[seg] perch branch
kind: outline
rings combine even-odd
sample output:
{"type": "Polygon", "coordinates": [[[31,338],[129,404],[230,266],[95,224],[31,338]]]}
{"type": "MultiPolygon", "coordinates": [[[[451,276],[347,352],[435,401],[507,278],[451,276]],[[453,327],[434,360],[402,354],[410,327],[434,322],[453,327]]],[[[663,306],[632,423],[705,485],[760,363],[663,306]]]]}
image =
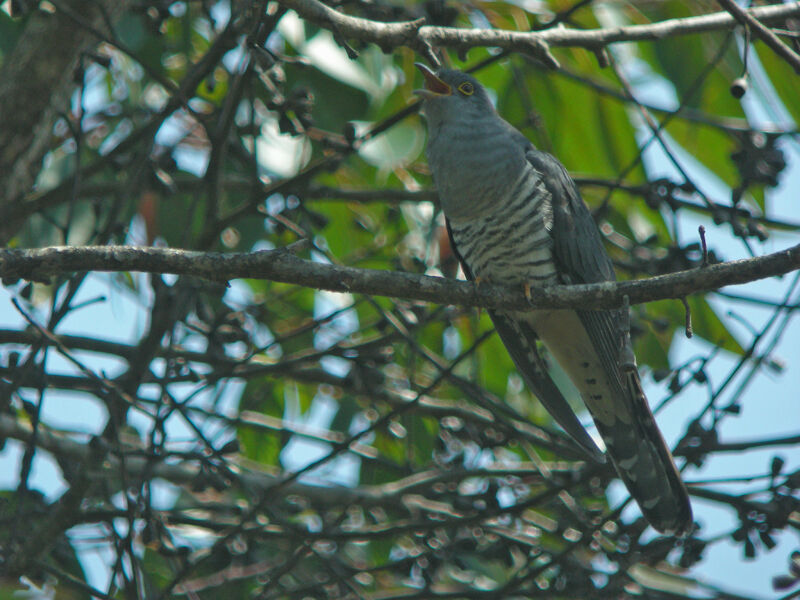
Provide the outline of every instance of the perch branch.
{"type": "Polygon", "coordinates": [[[132,271],[193,276],[226,283],[232,279],[242,278],[261,279],[344,293],[359,293],[446,304],[517,310],[548,308],[614,308],[622,306],[626,294],[632,304],[677,298],[784,274],[800,268],[800,244],[787,249],[760,257],[731,261],[641,280],[533,288],[532,300],[527,300],[524,290],[487,284],[476,287],[472,283],[416,274],[324,264],[300,258],[285,250],[221,254],[166,248],[120,246],[50,247],[35,249],[0,249],[0,276],[6,284],[21,279],[45,281],[52,276],[86,271],[125,272],[132,271]]]}

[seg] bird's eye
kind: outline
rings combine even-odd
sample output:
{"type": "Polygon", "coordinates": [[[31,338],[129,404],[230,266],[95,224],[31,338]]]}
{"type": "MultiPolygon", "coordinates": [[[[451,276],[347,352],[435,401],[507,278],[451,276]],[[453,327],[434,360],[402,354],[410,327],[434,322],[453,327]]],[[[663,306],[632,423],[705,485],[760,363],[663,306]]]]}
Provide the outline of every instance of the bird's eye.
{"type": "Polygon", "coordinates": [[[458,88],[459,91],[466,96],[471,96],[474,92],[474,87],[472,83],[466,81],[459,85],[458,88]]]}

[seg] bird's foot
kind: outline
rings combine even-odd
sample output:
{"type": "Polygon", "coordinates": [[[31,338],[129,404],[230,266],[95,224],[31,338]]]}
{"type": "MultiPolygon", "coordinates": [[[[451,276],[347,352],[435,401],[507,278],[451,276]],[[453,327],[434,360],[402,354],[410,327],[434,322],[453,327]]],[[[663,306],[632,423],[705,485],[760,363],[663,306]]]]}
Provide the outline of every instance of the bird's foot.
{"type": "Polygon", "coordinates": [[[530,283],[526,283],[523,285],[524,293],[526,298],[529,303],[532,302],[532,294],[531,287],[532,287],[530,283]]]}

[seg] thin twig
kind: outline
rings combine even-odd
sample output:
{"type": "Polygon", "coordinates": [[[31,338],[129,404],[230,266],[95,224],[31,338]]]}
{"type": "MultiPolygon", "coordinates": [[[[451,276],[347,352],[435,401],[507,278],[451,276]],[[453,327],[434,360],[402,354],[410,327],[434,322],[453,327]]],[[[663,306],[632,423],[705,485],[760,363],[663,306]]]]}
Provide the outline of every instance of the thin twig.
{"type": "Polygon", "coordinates": [[[693,334],[691,312],[690,306],[686,297],[682,297],[681,300],[685,310],[685,334],[687,338],[692,338],[693,334]]]}
{"type": "MultiPolygon", "coordinates": [[[[800,56],[787,46],[769,29],[762,24],[753,11],[748,11],[742,8],[733,0],[718,0],[719,4],[724,8],[739,22],[752,30],[753,34],[759,38],[777,54],[789,63],[796,73],[800,74],[800,56]]],[[[792,3],[796,5],[800,5],[800,3],[792,3]]]]}
{"type": "Polygon", "coordinates": [[[709,263],[708,258],[708,252],[706,239],[705,235],[706,231],[704,226],[700,225],[698,228],[701,244],[702,254],[701,267],[707,267],[709,263]]]}

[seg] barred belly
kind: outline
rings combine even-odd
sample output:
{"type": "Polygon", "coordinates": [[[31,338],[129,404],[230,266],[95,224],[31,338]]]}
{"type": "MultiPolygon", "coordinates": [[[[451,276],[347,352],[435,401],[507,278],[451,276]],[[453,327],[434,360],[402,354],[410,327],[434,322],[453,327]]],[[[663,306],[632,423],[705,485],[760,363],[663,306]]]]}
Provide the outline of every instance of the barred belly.
{"type": "Polygon", "coordinates": [[[492,283],[511,285],[557,283],[557,276],[552,254],[552,240],[548,230],[552,225],[552,212],[549,193],[544,186],[540,176],[533,168],[529,168],[491,210],[471,219],[450,219],[450,225],[456,248],[475,278],[492,283]]]}

